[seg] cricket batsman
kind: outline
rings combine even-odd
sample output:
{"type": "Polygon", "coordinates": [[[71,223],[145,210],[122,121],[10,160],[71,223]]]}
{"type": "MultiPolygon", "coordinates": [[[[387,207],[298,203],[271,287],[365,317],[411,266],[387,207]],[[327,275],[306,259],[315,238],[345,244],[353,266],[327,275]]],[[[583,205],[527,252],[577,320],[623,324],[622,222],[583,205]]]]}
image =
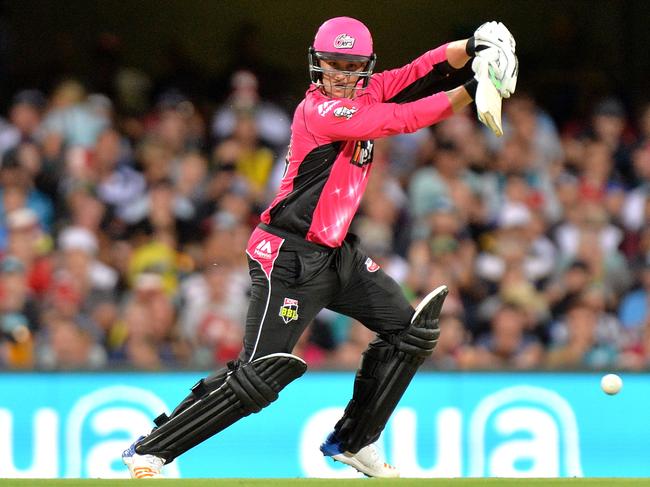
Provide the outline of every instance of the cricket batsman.
{"type": "Polygon", "coordinates": [[[354,318],[376,333],[376,338],[367,346],[355,378],[353,393],[344,413],[320,448],[324,455],[351,466],[369,477],[398,477],[400,471],[384,462],[374,444],[420,365],[431,355],[439,336],[438,318],[448,290],[444,285],[430,292],[414,310],[397,285],[359,246],[357,237],[347,232],[361,200],[372,168],[374,139],[417,130],[439,122],[471,103],[486,82],[504,98],[514,93],[518,70],[514,38],[500,22],[486,22],[468,39],[451,42],[427,52],[402,68],[372,74],[376,61],[371,33],[360,20],[339,16],[322,23],[308,52],[310,86],[293,116],[291,140],[280,189],[253,232],[246,248],[252,287],[243,346],[239,359],[195,384],[188,395],[170,415],[160,414],[151,433],[136,440],[122,455],[133,478],[160,478],[162,466],[249,414],[258,412],[275,400],[282,389],[305,372],[307,365],[291,353],[301,334],[323,307],[354,318]],[[480,77],[462,68],[472,59],[473,73],[489,69],[490,78],[480,77]]]}

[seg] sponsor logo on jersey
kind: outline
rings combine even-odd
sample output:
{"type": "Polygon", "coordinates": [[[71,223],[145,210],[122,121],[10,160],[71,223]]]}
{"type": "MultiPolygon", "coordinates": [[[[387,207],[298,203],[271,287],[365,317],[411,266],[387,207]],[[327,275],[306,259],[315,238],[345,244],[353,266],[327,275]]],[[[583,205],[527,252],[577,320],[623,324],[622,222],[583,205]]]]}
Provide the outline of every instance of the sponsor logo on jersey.
{"type": "Polygon", "coordinates": [[[262,240],[256,247],[254,251],[255,255],[269,260],[272,256],[272,249],[270,241],[262,240]]]}
{"type": "Polygon", "coordinates": [[[298,320],[298,307],[299,305],[298,300],[284,297],[284,304],[280,307],[279,315],[287,325],[291,321],[298,320]]]}
{"type": "Polygon", "coordinates": [[[355,38],[347,34],[340,34],[335,38],[334,43],[334,47],[340,49],[350,49],[354,46],[355,38]]]}
{"type": "Polygon", "coordinates": [[[336,117],[349,119],[356,113],[357,109],[356,107],[339,107],[334,110],[334,114],[336,117]]]}
{"type": "Polygon", "coordinates": [[[322,103],[317,107],[318,111],[319,114],[324,117],[325,115],[331,111],[334,107],[335,106],[341,102],[341,100],[330,100],[332,101],[327,101],[322,103]]]}
{"type": "Polygon", "coordinates": [[[375,272],[381,267],[369,257],[368,257],[365,262],[366,269],[370,272],[375,272]]]}
{"type": "Polygon", "coordinates": [[[355,145],[353,155],[350,161],[350,163],[361,167],[368,164],[372,163],[373,159],[374,149],[374,141],[370,140],[364,141],[357,141],[355,145]]]}

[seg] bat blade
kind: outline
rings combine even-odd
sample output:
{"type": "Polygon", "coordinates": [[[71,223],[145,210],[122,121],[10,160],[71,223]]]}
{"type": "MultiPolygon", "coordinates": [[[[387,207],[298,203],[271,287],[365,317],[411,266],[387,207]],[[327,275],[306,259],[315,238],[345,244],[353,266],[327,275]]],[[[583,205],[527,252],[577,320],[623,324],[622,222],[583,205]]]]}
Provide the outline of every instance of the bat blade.
{"type": "Polygon", "coordinates": [[[478,75],[478,84],[475,101],[478,117],[481,122],[490,128],[497,137],[503,136],[501,116],[502,99],[498,91],[491,80],[487,65],[478,75]]]}

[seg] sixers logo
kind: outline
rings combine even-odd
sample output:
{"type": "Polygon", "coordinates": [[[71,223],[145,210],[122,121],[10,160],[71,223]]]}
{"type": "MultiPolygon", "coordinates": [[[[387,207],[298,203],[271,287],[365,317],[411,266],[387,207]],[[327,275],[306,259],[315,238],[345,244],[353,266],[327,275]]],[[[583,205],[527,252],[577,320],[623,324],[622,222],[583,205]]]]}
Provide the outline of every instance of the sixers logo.
{"type": "Polygon", "coordinates": [[[333,44],[335,48],[340,49],[350,49],[354,46],[355,38],[347,34],[339,34],[335,39],[333,44]]]}
{"type": "Polygon", "coordinates": [[[356,107],[348,107],[342,106],[344,107],[339,107],[334,110],[334,115],[339,118],[345,118],[348,120],[356,113],[357,109],[356,107]]]}
{"type": "Polygon", "coordinates": [[[369,257],[365,260],[365,265],[369,273],[370,272],[375,272],[381,267],[369,257]]]}

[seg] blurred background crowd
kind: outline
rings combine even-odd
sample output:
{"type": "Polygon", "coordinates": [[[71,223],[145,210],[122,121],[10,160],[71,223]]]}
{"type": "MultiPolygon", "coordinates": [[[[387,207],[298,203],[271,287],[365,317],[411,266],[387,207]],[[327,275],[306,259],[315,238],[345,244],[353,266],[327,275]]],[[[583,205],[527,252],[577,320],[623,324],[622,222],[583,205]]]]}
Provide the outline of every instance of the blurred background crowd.
{"type": "MultiPolygon", "coordinates": [[[[292,104],[278,96],[278,73],[233,65],[221,81],[200,84],[191,70],[174,69],[175,75],[157,79],[119,64],[120,38],[104,33],[98,40],[93,76],[64,76],[53,81],[15,87],[5,101],[0,126],[0,369],[144,369],[211,368],[237,357],[242,342],[249,289],[245,246],[251,231],[279,185],[289,139],[292,104]]],[[[352,228],[368,254],[399,282],[414,305],[433,288],[444,283],[452,290],[443,308],[441,340],[427,366],[442,369],[649,369],[650,358],[650,104],[632,106],[611,95],[592,100],[582,117],[558,122],[523,84],[516,95],[504,103],[505,136],[497,139],[478,124],[473,108],[431,128],[376,141],[371,180],[352,228]]],[[[324,310],[309,327],[295,350],[313,368],[354,369],[373,333],[349,318],[324,310]]]]}

